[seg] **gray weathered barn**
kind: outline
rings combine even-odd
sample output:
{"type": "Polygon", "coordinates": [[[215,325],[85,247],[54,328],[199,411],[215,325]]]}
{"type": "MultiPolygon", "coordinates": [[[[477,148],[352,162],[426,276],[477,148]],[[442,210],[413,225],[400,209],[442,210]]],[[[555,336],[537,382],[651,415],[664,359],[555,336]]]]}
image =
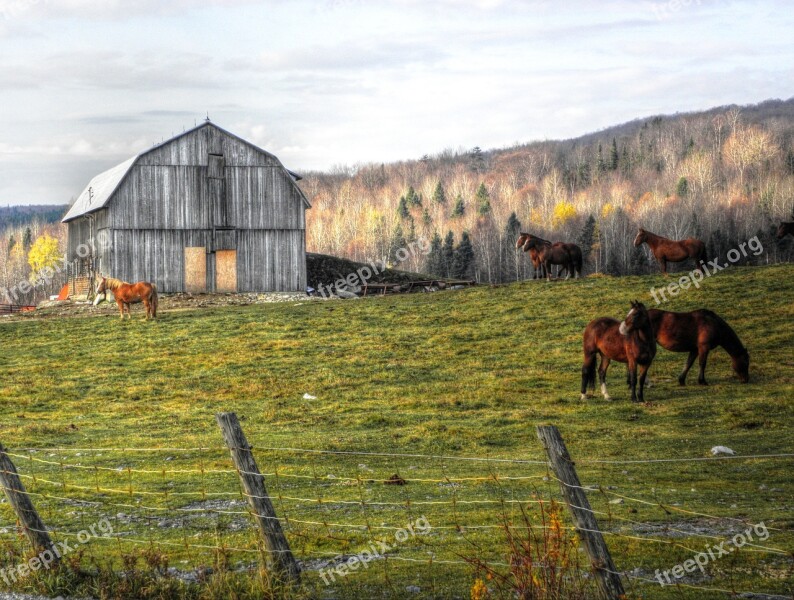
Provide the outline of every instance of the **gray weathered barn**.
{"type": "Polygon", "coordinates": [[[301,291],[306,289],[305,210],[311,206],[296,183],[298,176],[287,170],[275,156],[207,121],[199,126],[154,147],[94,177],[63,219],[68,225],[68,252],[70,259],[114,277],[132,282],[143,280],[154,282],[161,292],[230,292],[301,291]],[[87,257],[87,248],[96,248],[87,257]]]}

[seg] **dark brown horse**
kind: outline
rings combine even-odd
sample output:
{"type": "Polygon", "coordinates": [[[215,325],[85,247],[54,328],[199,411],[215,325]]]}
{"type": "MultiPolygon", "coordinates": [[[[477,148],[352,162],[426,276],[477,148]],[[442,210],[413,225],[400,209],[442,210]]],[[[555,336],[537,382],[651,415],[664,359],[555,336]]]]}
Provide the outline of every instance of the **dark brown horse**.
{"type": "Polygon", "coordinates": [[[647,309],[641,302],[633,301],[629,312],[623,322],[607,317],[595,319],[588,324],[583,333],[583,349],[584,359],[582,371],[581,399],[586,400],[587,387],[594,388],[597,355],[602,356],[598,370],[601,392],[606,400],[610,399],[606,386],[606,375],[611,360],[627,363],[629,384],[631,388],[631,398],[633,402],[644,401],[644,388],[648,370],[656,353],[656,341],[647,309]],[[639,393],[637,389],[638,379],[637,372],[639,368],[639,393]]]}
{"type": "Polygon", "coordinates": [[[125,307],[128,316],[131,320],[131,309],[130,305],[133,303],[143,302],[146,310],[146,319],[157,317],[158,299],[156,285],[145,282],[139,282],[134,284],[130,284],[117,279],[102,277],[101,281],[97,289],[97,298],[101,294],[106,295],[107,290],[111,290],[113,294],[120,311],[121,318],[124,319],[125,307]]]}
{"type": "Polygon", "coordinates": [[[777,233],[777,239],[783,239],[786,235],[790,235],[794,236],[794,221],[792,222],[782,222],[778,228],[777,233]]]}
{"type": "Polygon", "coordinates": [[[640,228],[634,242],[634,246],[638,247],[643,243],[647,243],[659,264],[663,274],[667,275],[667,262],[681,262],[690,258],[695,259],[696,269],[702,272],[702,264],[707,261],[706,248],[704,242],[695,238],[689,238],[679,241],[670,240],[640,228]]]}
{"type": "Polygon", "coordinates": [[[537,274],[539,266],[546,271],[546,275],[550,280],[551,272],[550,266],[553,264],[560,265],[566,273],[566,278],[577,275],[581,276],[583,262],[581,249],[575,244],[559,242],[554,243],[529,233],[521,232],[515,247],[520,247],[529,253],[537,274]]]}
{"type": "Polygon", "coordinates": [[[689,354],[685,367],[678,379],[680,385],[685,385],[686,377],[696,358],[699,358],[699,369],[698,383],[706,386],[705,369],[709,352],[718,346],[722,346],[731,357],[733,369],[743,383],[749,382],[749,354],[733,329],[720,317],[710,310],[702,309],[689,312],[670,312],[651,308],[648,312],[658,344],[671,352],[688,352],[689,354]]]}

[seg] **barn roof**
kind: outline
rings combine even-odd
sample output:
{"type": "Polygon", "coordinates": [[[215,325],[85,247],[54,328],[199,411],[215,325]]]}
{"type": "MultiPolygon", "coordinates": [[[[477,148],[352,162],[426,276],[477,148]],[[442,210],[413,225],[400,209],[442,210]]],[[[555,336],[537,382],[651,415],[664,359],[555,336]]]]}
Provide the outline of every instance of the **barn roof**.
{"type": "MultiPolygon", "coordinates": [[[[208,121],[154,146],[145,152],[136,155],[113,167],[95,176],[90,182],[64,216],[61,222],[65,223],[79,217],[93,212],[105,207],[112,196],[128,173],[140,157],[179,138],[205,126],[211,126],[261,152],[273,157],[280,164],[279,160],[270,153],[224,129],[208,121]]],[[[297,186],[295,186],[307,208],[312,208],[302,190],[297,186]]],[[[290,177],[296,182],[302,179],[299,175],[285,168],[290,177]]]]}
{"type": "Polygon", "coordinates": [[[62,222],[66,222],[77,217],[99,209],[105,206],[107,202],[122,180],[139,156],[137,155],[94,177],[80,195],[64,217],[62,222]]]}

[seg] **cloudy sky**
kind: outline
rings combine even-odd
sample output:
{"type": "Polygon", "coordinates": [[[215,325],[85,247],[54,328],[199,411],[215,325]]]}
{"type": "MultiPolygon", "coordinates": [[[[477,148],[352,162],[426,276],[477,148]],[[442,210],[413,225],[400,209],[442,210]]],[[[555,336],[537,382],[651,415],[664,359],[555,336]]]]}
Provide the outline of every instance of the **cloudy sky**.
{"type": "Polygon", "coordinates": [[[0,204],[64,203],[79,194],[93,175],[206,118],[278,155],[291,170],[326,169],[337,165],[415,158],[449,148],[500,147],[532,140],[571,137],[637,117],[794,96],[794,13],[788,1],[669,0],[665,2],[622,1],[398,0],[272,0],[0,0],[0,204]]]}

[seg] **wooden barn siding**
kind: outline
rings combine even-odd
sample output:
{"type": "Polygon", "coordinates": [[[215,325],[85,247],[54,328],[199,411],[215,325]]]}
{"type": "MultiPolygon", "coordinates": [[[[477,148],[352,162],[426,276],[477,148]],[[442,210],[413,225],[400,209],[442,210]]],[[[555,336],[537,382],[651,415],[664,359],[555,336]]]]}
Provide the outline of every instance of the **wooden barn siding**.
{"type": "Polygon", "coordinates": [[[238,290],[242,292],[267,290],[272,291],[306,291],[305,235],[303,230],[240,230],[238,234],[237,249],[238,290]]]}
{"type": "Polygon", "coordinates": [[[92,217],[94,222],[93,229],[93,235],[96,236],[98,231],[107,228],[108,216],[107,208],[94,213],[90,216],[84,216],[69,222],[67,225],[68,236],[67,237],[67,255],[70,260],[77,257],[77,250],[80,245],[89,243],[92,231],[91,224],[92,217]]]}
{"type": "Polygon", "coordinates": [[[116,193],[111,203],[111,228],[116,229],[208,229],[214,226],[225,226],[243,229],[305,229],[305,207],[287,172],[280,168],[260,167],[225,167],[225,181],[208,179],[206,167],[167,166],[136,166],[131,171],[116,193]],[[226,210],[215,206],[222,191],[226,210]],[[215,186],[216,192],[210,193],[210,186],[215,186]]]}
{"type": "MultiPolygon", "coordinates": [[[[167,293],[184,292],[184,247],[204,247],[210,250],[212,231],[174,230],[113,230],[112,276],[131,282],[144,280],[154,282],[160,291],[167,293]]],[[[212,291],[211,284],[214,280],[214,275],[212,255],[207,254],[207,265],[208,291],[212,291]]]]}
{"type": "MultiPolygon", "coordinates": [[[[153,281],[163,293],[184,292],[184,247],[201,247],[212,249],[212,231],[168,230],[113,230],[114,243],[112,276],[133,282],[143,280],[153,281]]],[[[303,230],[240,230],[237,241],[237,270],[238,292],[285,291],[304,291],[306,286],[305,237],[303,230]]],[[[214,291],[215,279],[215,254],[207,254],[207,291],[214,291]]]]}
{"type": "Polygon", "coordinates": [[[138,164],[151,165],[207,166],[209,153],[223,154],[226,166],[279,166],[278,160],[273,156],[229,135],[210,125],[191,132],[176,139],[160,147],[143,154],[138,160],[138,164]]]}

